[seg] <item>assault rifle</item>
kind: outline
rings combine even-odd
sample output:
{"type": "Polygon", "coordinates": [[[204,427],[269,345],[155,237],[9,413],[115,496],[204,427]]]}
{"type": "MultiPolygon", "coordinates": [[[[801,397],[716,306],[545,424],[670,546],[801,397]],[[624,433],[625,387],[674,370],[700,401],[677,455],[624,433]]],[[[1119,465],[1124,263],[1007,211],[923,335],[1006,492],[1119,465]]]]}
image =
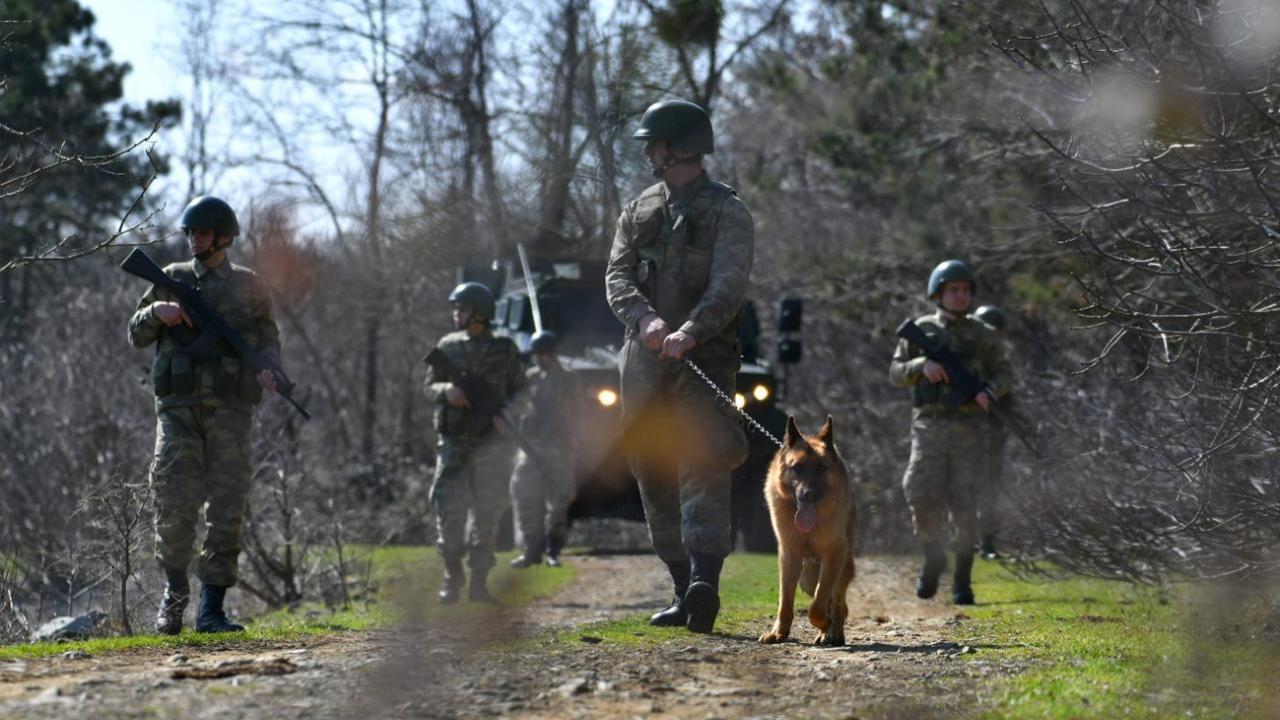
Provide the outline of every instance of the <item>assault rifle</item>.
{"type": "Polygon", "coordinates": [[[250,347],[238,333],[229,326],[201,297],[198,290],[182,281],[169,277],[141,248],[134,248],[120,266],[128,273],[148,281],[158,288],[163,288],[176,296],[199,332],[196,338],[184,348],[185,352],[196,357],[205,356],[219,340],[225,340],[258,374],[267,369],[273,373],[276,392],[283,397],[308,421],[311,417],[307,410],[294,399],[293,394],[296,385],[288,378],[283,369],[250,347]]]}
{"type": "Polygon", "coordinates": [[[495,420],[514,438],[517,444],[533,462],[539,473],[550,482],[551,477],[539,454],[506,412],[505,398],[499,397],[490,384],[457,366],[449,356],[436,346],[424,357],[424,361],[433,368],[438,377],[444,377],[462,390],[470,404],[469,433],[475,437],[484,437],[492,429],[495,420]]]}
{"type": "Polygon", "coordinates": [[[952,388],[944,397],[944,404],[953,409],[972,400],[980,393],[985,393],[989,399],[988,409],[1039,459],[1043,459],[1043,455],[1033,443],[1028,432],[1021,425],[999,402],[986,383],[969,371],[952,351],[935,343],[911,320],[906,320],[897,328],[896,335],[918,346],[927,358],[942,365],[949,376],[952,388]]]}

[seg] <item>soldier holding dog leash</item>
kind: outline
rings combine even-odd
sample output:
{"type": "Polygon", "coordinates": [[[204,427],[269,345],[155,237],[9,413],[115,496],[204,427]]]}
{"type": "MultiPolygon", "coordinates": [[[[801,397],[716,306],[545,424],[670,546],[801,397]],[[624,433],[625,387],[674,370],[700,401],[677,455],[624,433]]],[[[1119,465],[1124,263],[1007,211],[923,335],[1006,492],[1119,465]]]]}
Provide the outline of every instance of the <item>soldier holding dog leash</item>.
{"type": "Polygon", "coordinates": [[[655,103],[644,114],[634,137],[646,141],[645,152],[657,182],[625,207],[619,219],[605,277],[610,307],[627,330],[620,356],[623,423],[629,428],[628,456],[639,485],[653,546],[671,574],[675,595],[670,606],[652,616],[651,625],[683,625],[693,632],[711,633],[719,610],[719,578],[724,559],[732,549],[730,518],[731,470],[745,460],[749,448],[733,407],[724,407],[684,359],[692,359],[716,387],[732,396],[741,361],[736,339],[737,317],[742,308],[753,257],[753,221],[746,207],[729,186],[710,180],[702,167],[702,157],[714,151],[713,129],[707,112],[694,103],[676,100],[655,103]]]}

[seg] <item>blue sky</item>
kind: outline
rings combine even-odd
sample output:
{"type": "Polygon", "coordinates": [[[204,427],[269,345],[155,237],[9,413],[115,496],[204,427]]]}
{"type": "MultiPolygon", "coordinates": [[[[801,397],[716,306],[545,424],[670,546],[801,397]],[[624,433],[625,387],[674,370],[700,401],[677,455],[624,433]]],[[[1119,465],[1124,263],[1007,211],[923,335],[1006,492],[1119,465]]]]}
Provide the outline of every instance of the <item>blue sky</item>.
{"type": "Polygon", "coordinates": [[[126,0],[80,0],[81,4],[91,9],[96,18],[96,34],[109,43],[116,59],[129,62],[134,68],[126,80],[126,99],[137,104],[149,99],[161,99],[173,94],[169,86],[177,74],[171,66],[171,47],[178,41],[173,30],[178,26],[173,7],[167,2],[141,2],[126,0]]]}

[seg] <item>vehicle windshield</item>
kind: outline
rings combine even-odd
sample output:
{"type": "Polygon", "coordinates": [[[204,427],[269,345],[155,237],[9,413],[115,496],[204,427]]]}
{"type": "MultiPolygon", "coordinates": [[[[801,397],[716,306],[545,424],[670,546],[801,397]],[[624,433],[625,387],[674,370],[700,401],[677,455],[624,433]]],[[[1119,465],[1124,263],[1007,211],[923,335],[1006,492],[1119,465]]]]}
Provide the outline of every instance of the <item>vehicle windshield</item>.
{"type": "Polygon", "coordinates": [[[561,337],[561,354],[573,354],[588,346],[620,346],[623,340],[624,328],[609,308],[602,288],[583,286],[560,285],[553,282],[558,287],[550,287],[541,292],[539,298],[544,326],[558,333],[561,337]]]}

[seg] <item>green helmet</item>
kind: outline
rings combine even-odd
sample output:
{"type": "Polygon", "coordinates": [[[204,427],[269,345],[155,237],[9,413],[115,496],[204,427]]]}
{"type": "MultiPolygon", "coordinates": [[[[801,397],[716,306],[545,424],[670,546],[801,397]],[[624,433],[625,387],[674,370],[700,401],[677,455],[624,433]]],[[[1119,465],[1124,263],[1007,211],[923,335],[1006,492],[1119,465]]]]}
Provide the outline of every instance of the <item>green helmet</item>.
{"type": "Polygon", "coordinates": [[[1008,320],[1006,314],[999,308],[993,305],[983,305],[973,313],[974,317],[999,331],[1006,331],[1008,324],[1008,320]]]}
{"type": "Polygon", "coordinates": [[[532,353],[554,352],[558,344],[558,337],[554,332],[546,330],[535,333],[530,340],[529,351],[532,353]]]}
{"type": "Polygon", "coordinates": [[[239,226],[234,210],[223,200],[213,195],[203,195],[193,199],[184,210],[179,221],[180,228],[185,232],[195,229],[212,229],[216,236],[238,237],[239,233],[239,226]]]}
{"type": "Polygon", "coordinates": [[[957,281],[969,281],[973,294],[977,293],[977,286],[976,277],[972,269],[963,261],[952,259],[943,262],[936,266],[930,275],[927,288],[927,297],[932,298],[940,292],[943,283],[957,281]]]}
{"type": "Polygon", "coordinates": [[[475,282],[466,282],[457,286],[450,294],[448,299],[450,303],[462,305],[470,309],[472,313],[482,316],[486,319],[493,319],[495,312],[495,299],[493,293],[485,285],[475,282]]]}
{"type": "Polygon", "coordinates": [[[714,152],[714,133],[708,113],[697,104],[683,100],[667,100],[652,104],[644,113],[632,138],[648,140],[665,140],[674,148],[700,154],[710,154],[714,152]]]}

